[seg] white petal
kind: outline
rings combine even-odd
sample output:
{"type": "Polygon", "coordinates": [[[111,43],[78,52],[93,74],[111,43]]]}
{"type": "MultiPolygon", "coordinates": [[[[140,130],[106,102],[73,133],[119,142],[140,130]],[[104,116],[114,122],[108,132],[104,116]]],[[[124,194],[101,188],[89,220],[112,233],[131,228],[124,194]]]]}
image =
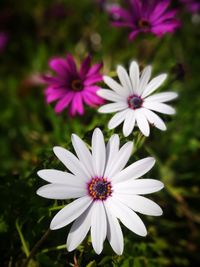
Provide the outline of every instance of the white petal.
{"type": "Polygon", "coordinates": [[[131,94],[130,93],[132,92],[132,85],[129,77],[126,70],[125,69],[125,68],[119,65],[117,68],[117,73],[120,81],[125,91],[126,89],[127,93],[127,96],[131,94]]]}
{"type": "Polygon", "coordinates": [[[78,217],[72,225],[67,240],[67,247],[68,251],[71,251],[77,248],[82,241],[83,241],[89,230],[91,225],[91,217],[93,205],[91,205],[83,214],[78,217]]]}
{"type": "Polygon", "coordinates": [[[143,106],[144,107],[148,109],[149,109],[162,113],[170,115],[175,114],[175,109],[168,105],[163,103],[155,102],[144,101],[143,106]]]}
{"type": "Polygon", "coordinates": [[[164,82],[167,77],[167,74],[162,74],[152,79],[147,86],[142,94],[142,96],[143,98],[149,95],[153,92],[164,82]]]}
{"type": "Polygon", "coordinates": [[[125,102],[116,102],[118,103],[114,103],[106,104],[102,106],[98,109],[98,112],[103,113],[111,113],[123,110],[127,108],[128,106],[129,105],[125,102]]]}
{"type": "Polygon", "coordinates": [[[150,96],[146,98],[145,97],[145,101],[160,102],[167,102],[174,99],[178,97],[178,94],[174,92],[165,92],[161,93],[158,93],[150,96]]]}
{"type": "Polygon", "coordinates": [[[61,147],[54,147],[53,150],[58,159],[73,173],[78,176],[83,177],[83,179],[87,179],[87,175],[88,175],[80,161],[69,151],[61,147]]]}
{"type": "Polygon", "coordinates": [[[149,136],[150,132],[150,129],[149,124],[141,109],[139,109],[135,111],[135,113],[137,125],[140,130],[145,136],[149,136]]]}
{"type": "Polygon", "coordinates": [[[121,111],[115,114],[110,120],[108,124],[108,128],[111,129],[115,128],[116,127],[123,122],[128,111],[128,109],[121,111]]]}
{"type": "Polygon", "coordinates": [[[141,236],[146,236],[147,234],[146,228],[144,224],[137,214],[132,210],[128,207],[119,201],[115,199],[113,197],[106,200],[105,204],[107,206],[114,216],[115,216],[129,229],[135,233],[141,236]]]}
{"type": "Polygon", "coordinates": [[[157,180],[151,179],[137,179],[139,180],[130,179],[130,180],[125,182],[119,183],[118,183],[112,187],[116,193],[123,194],[144,194],[148,194],[156,192],[160,190],[164,187],[163,183],[157,180]]]}
{"type": "Polygon", "coordinates": [[[128,161],[131,155],[133,148],[133,142],[128,142],[124,144],[116,155],[115,159],[113,160],[113,164],[111,166],[108,174],[107,174],[109,178],[113,177],[115,174],[119,172],[124,168],[128,161]]]}
{"type": "Polygon", "coordinates": [[[67,185],[70,186],[83,187],[86,181],[78,177],[73,175],[73,174],[58,170],[50,169],[44,169],[37,172],[38,176],[39,176],[46,181],[51,183],[67,185]]]}
{"type": "Polygon", "coordinates": [[[163,214],[162,210],[159,205],[156,204],[156,203],[149,199],[145,197],[137,195],[131,195],[123,194],[125,195],[119,194],[115,194],[114,197],[126,205],[130,208],[137,212],[147,215],[155,216],[159,216],[163,214]]]}
{"type": "Polygon", "coordinates": [[[105,146],[104,137],[100,129],[98,128],[96,128],[93,133],[92,138],[92,160],[94,172],[94,176],[95,175],[99,177],[103,177],[104,172],[105,168],[106,158],[106,150],[105,146]]]}
{"type": "Polygon", "coordinates": [[[139,84],[139,67],[137,62],[136,61],[132,61],[134,62],[131,62],[130,68],[129,73],[130,71],[130,76],[132,84],[132,92],[134,95],[134,93],[138,94],[139,84]]]}
{"type": "Polygon", "coordinates": [[[77,135],[73,134],[72,135],[72,143],[76,153],[81,162],[85,165],[84,166],[88,173],[88,176],[92,176],[94,173],[92,165],[92,156],[89,150],[86,145],[77,135]]]}
{"type": "Polygon", "coordinates": [[[150,66],[146,66],[148,67],[145,67],[141,74],[140,82],[139,83],[139,94],[141,95],[144,91],[148,83],[151,76],[152,67],[150,66]]]}
{"type": "Polygon", "coordinates": [[[165,124],[161,118],[156,114],[150,110],[146,109],[147,108],[142,108],[142,110],[146,117],[149,122],[150,123],[152,124],[159,129],[163,131],[165,131],[167,129],[165,124]]]}
{"type": "Polygon", "coordinates": [[[114,216],[112,214],[107,206],[105,206],[106,210],[107,218],[107,224],[108,226],[107,231],[107,235],[108,241],[109,241],[112,248],[115,252],[116,254],[121,255],[122,255],[124,247],[123,236],[121,228],[117,218],[114,216]]]}
{"type": "Polygon", "coordinates": [[[106,237],[107,229],[107,224],[105,210],[104,205],[102,201],[97,201],[92,205],[94,205],[91,221],[91,236],[92,244],[94,249],[97,254],[100,254],[103,248],[103,243],[106,237]]]}
{"type": "Polygon", "coordinates": [[[146,173],[153,167],[155,163],[155,159],[152,157],[148,157],[137,161],[130,165],[126,168],[117,174],[113,177],[112,182],[116,183],[125,181],[131,179],[136,179],[140,177],[146,173]]]}
{"type": "Polygon", "coordinates": [[[103,98],[107,100],[115,102],[115,101],[118,102],[123,101],[124,99],[124,97],[123,97],[115,92],[114,92],[110,90],[105,89],[101,89],[97,91],[97,95],[98,95],[103,98]]]}
{"type": "Polygon", "coordinates": [[[119,149],[119,136],[116,134],[115,134],[111,136],[108,142],[106,149],[106,153],[107,157],[106,162],[106,168],[104,173],[104,177],[108,177],[110,171],[114,161],[117,153],[118,153],[119,149]]]}
{"type": "Polygon", "coordinates": [[[103,76],[103,79],[106,84],[113,90],[118,94],[122,96],[127,96],[127,90],[126,90],[118,83],[113,79],[108,76],[103,76]]]}
{"type": "Polygon", "coordinates": [[[69,224],[73,221],[78,217],[88,208],[92,201],[92,198],[87,196],[86,196],[79,198],[66,206],[56,214],[51,222],[50,227],[51,230],[55,230],[63,227],[69,224]]]}
{"type": "Polygon", "coordinates": [[[134,110],[128,110],[128,112],[126,114],[125,120],[123,126],[123,133],[125,137],[129,136],[133,130],[135,125],[135,114],[134,110]]]}
{"type": "Polygon", "coordinates": [[[65,199],[76,198],[81,197],[87,194],[86,186],[82,188],[78,187],[69,186],[61,184],[49,184],[41,187],[37,190],[37,194],[45,198],[52,199],[65,199]]]}

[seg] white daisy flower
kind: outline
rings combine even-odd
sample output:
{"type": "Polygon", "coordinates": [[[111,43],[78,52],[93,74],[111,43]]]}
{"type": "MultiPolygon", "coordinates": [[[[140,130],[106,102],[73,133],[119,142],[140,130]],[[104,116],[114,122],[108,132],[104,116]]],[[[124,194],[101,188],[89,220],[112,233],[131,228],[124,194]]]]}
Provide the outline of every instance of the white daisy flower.
{"type": "Polygon", "coordinates": [[[117,72],[121,85],[110,77],[106,76],[103,77],[104,81],[111,89],[101,89],[97,91],[98,95],[107,100],[115,102],[101,106],[98,111],[101,113],[110,113],[117,112],[111,119],[108,124],[108,129],[113,129],[124,121],[123,128],[124,137],[130,135],[133,130],[136,124],[140,130],[145,136],[149,136],[150,132],[149,122],[162,131],[166,130],[166,126],[162,119],[155,113],[153,111],[170,115],[175,113],[175,109],[165,103],[177,97],[177,93],[171,92],[158,93],[150,96],[165,80],[168,74],[162,74],[154,78],[150,82],[151,70],[152,70],[151,66],[146,66],[140,75],[139,71],[139,67],[137,62],[134,61],[130,64],[129,75],[122,66],[117,66],[117,72]]]}
{"type": "Polygon", "coordinates": [[[76,153],[77,157],[67,150],[61,147],[54,147],[54,152],[58,158],[66,167],[72,173],[53,169],[45,169],[38,172],[40,177],[50,183],[39,188],[37,194],[40,196],[51,199],[67,199],[78,198],[57,213],[51,222],[50,229],[55,230],[63,227],[73,222],[67,240],[67,247],[68,251],[73,251],[83,240],[90,229],[93,248],[97,254],[101,253],[105,239],[107,238],[112,248],[117,254],[121,255],[123,251],[123,236],[119,221],[125,225],[128,229],[141,236],[146,236],[147,232],[146,228],[142,221],[136,212],[148,215],[158,216],[162,214],[162,210],[157,204],[141,195],[149,194],[163,189],[163,183],[150,178],[138,179],[152,168],[155,162],[154,158],[150,157],[139,160],[125,168],[124,168],[130,158],[133,147],[133,142],[128,142],[119,149],[119,136],[115,134],[111,137],[106,146],[102,132],[98,128],[93,131],[91,152],[83,141],[75,134],[72,135],[72,143],[76,153]]]}

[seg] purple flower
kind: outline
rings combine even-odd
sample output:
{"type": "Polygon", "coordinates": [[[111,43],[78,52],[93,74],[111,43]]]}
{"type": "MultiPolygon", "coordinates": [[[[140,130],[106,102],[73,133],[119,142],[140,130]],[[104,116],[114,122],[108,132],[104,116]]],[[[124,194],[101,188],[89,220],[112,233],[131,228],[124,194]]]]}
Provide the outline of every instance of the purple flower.
{"type": "Polygon", "coordinates": [[[200,2],[197,0],[179,0],[184,4],[185,4],[186,7],[189,12],[194,13],[199,13],[200,11],[200,2]]]}
{"type": "Polygon", "coordinates": [[[180,25],[180,23],[175,17],[177,10],[173,9],[168,9],[170,4],[170,0],[154,0],[150,1],[140,0],[126,0],[127,5],[126,9],[119,6],[114,5],[110,7],[108,12],[112,16],[113,20],[112,25],[118,27],[128,27],[130,30],[129,39],[131,40],[135,38],[140,32],[145,33],[150,32],[157,36],[161,36],[168,32],[174,32],[180,25]]]}
{"type": "Polygon", "coordinates": [[[5,32],[0,32],[0,52],[3,52],[8,42],[8,40],[9,38],[7,33],[5,32]]]}
{"type": "Polygon", "coordinates": [[[103,100],[95,93],[100,89],[95,83],[102,81],[102,75],[100,74],[100,70],[103,64],[95,64],[91,67],[91,56],[87,56],[83,61],[80,67],[80,70],[78,70],[72,55],[68,54],[66,58],[54,58],[50,60],[49,65],[52,70],[57,74],[54,76],[44,76],[44,79],[48,86],[45,91],[46,101],[48,104],[54,101],[58,101],[55,107],[55,112],[58,113],[62,112],[65,108],[69,107],[69,113],[72,117],[77,113],[81,115],[84,113],[83,103],[93,107],[97,106],[102,104],[103,100]]]}

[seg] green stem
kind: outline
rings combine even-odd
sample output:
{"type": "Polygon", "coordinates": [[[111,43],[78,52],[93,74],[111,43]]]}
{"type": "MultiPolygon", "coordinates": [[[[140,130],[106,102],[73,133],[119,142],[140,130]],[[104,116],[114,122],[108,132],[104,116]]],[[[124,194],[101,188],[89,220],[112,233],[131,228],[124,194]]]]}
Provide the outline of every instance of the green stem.
{"type": "Polygon", "coordinates": [[[18,218],[16,221],[16,228],[20,238],[22,244],[23,250],[27,258],[30,254],[30,252],[28,246],[24,237],[22,233],[21,228],[18,222],[18,218]]]}
{"type": "Polygon", "coordinates": [[[51,231],[52,230],[48,229],[41,238],[34,246],[30,252],[29,256],[27,258],[23,264],[22,267],[27,267],[29,262],[34,256],[39,248],[42,244],[48,237],[51,231]]]}

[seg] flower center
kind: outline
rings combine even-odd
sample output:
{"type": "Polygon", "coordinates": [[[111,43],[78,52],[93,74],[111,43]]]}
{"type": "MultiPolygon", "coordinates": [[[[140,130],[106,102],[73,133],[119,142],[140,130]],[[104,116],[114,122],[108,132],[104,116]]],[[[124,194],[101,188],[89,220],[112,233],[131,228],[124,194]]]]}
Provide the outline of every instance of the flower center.
{"type": "Polygon", "coordinates": [[[106,178],[102,178],[94,177],[96,178],[92,178],[88,184],[88,192],[91,197],[95,200],[106,200],[112,193],[112,189],[111,191],[112,185],[111,187],[111,182],[107,181],[107,179],[106,178]]]}
{"type": "Polygon", "coordinates": [[[133,109],[137,109],[141,107],[143,103],[143,100],[140,96],[134,95],[128,97],[128,102],[129,108],[133,109]]]}
{"type": "Polygon", "coordinates": [[[81,80],[79,79],[75,79],[77,80],[73,80],[71,83],[71,87],[73,91],[81,91],[83,88],[83,84],[81,80]]]}
{"type": "Polygon", "coordinates": [[[148,30],[150,27],[150,23],[147,19],[143,19],[141,18],[137,23],[139,28],[146,30],[148,30]]]}

